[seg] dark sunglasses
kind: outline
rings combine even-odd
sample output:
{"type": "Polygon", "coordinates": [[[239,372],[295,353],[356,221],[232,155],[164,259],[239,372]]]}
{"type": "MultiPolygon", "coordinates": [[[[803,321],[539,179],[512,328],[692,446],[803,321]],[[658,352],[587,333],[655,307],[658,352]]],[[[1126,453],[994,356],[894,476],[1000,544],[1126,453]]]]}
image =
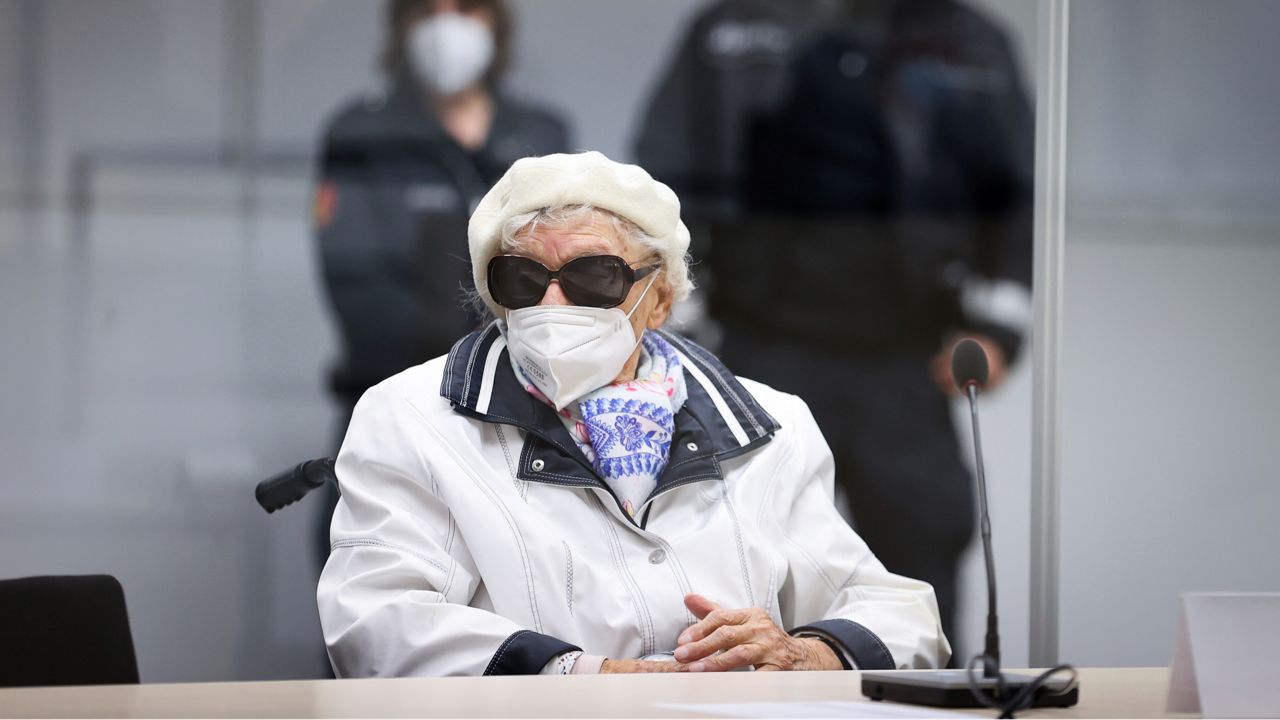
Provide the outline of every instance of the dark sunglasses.
{"type": "Polygon", "coordinates": [[[626,298],[636,281],[645,277],[658,268],[658,264],[634,268],[621,257],[606,255],[585,256],[573,259],[554,272],[531,258],[512,255],[500,255],[490,260],[487,270],[488,289],[494,300],[500,305],[509,309],[520,309],[537,305],[542,299],[552,280],[557,280],[566,297],[577,306],[611,308],[620,305],[626,298]]]}

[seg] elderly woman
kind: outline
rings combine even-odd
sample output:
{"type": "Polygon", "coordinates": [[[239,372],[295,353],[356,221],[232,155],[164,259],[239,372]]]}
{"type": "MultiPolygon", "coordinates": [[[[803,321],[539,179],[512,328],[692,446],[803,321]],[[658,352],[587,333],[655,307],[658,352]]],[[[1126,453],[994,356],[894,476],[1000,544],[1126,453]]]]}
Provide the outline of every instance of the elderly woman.
{"type": "Polygon", "coordinates": [[[949,654],[929,585],[889,573],[832,507],[832,457],[804,401],[732,374],[705,350],[661,328],[673,304],[690,291],[687,234],[674,193],[642,170],[592,153],[519,159],[478,205],[469,223],[470,253],[478,292],[498,320],[460,340],[448,355],[411,368],[371,388],[359,402],[336,465],[342,494],[331,529],[332,550],[319,584],[318,601],[326,641],[337,676],[448,675],[931,667],[945,663],[949,654]]]}

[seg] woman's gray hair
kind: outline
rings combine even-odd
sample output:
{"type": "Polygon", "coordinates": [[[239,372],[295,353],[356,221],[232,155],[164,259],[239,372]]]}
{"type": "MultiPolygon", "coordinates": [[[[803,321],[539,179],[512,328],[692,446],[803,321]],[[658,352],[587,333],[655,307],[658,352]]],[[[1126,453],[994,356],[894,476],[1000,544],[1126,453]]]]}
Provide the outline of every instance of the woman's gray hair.
{"type": "MultiPolygon", "coordinates": [[[[523,238],[540,226],[555,228],[560,228],[587,223],[596,219],[603,220],[611,226],[618,238],[645,251],[659,260],[667,248],[666,244],[648,234],[635,223],[613,212],[590,205],[575,204],[541,209],[512,216],[501,226],[500,249],[501,253],[516,253],[523,249],[523,238]]],[[[685,255],[679,267],[663,267],[662,272],[672,289],[691,288],[690,257],[685,255]]],[[[471,306],[480,311],[488,310],[479,292],[473,291],[469,299],[471,306]]]]}

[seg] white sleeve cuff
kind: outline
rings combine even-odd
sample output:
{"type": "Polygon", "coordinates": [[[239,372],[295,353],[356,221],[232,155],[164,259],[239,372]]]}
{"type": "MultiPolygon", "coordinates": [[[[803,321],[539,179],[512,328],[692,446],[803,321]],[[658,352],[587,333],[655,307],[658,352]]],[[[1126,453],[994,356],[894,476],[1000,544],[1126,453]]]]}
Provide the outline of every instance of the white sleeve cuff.
{"type": "Polygon", "coordinates": [[[578,658],[576,663],[573,667],[571,674],[600,674],[603,662],[608,658],[600,655],[590,655],[584,653],[578,658]]]}
{"type": "Polygon", "coordinates": [[[580,651],[570,651],[556,656],[547,662],[538,674],[543,675],[567,675],[573,672],[578,660],[584,654],[580,651]]]}

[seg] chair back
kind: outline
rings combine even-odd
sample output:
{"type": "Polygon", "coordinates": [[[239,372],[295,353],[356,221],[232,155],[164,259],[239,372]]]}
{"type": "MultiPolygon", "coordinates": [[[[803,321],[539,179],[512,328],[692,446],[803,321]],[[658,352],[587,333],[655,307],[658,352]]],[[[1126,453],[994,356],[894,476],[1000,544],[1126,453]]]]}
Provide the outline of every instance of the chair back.
{"type": "Polygon", "coordinates": [[[105,575],[45,576],[0,580],[0,687],[139,683],[139,675],[122,587],[114,577],[105,575]]]}

